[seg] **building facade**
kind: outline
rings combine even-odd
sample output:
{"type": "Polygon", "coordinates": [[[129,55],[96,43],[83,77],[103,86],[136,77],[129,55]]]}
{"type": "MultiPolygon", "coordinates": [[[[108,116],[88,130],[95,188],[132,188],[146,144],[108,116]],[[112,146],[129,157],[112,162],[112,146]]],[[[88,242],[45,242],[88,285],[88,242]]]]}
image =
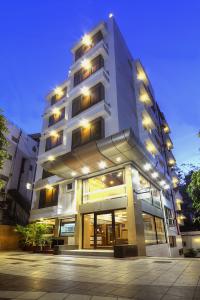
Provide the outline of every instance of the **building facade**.
{"type": "Polygon", "coordinates": [[[39,145],[39,134],[32,135],[28,135],[21,129],[11,122],[7,121],[8,132],[7,136],[8,146],[8,159],[4,163],[3,167],[0,171],[0,178],[4,181],[4,185],[0,192],[0,225],[14,225],[19,224],[24,225],[28,223],[31,206],[32,194],[32,186],[34,182],[35,175],[36,169],[36,163],[39,145]]]}
{"type": "Polygon", "coordinates": [[[91,249],[112,249],[114,245],[125,244],[137,245],[138,255],[178,255],[182,247],[176,210],[176,190],[178,180],[173,168],[175,161],[172,151],[173,145],[169,134],[170,130],[164,115],[160,110],[149,79],[140,61],[133,58],[113,17],[106,21],[102,22],[77,42],[72,49],[73,61],[66,80],[56,88],[48,94],[45,111],[43,117],[43,123],[30,221],[36,221],[45,222],[52,226],[52,234],[56,237],[63,240],[66,248],[91,249]]]}

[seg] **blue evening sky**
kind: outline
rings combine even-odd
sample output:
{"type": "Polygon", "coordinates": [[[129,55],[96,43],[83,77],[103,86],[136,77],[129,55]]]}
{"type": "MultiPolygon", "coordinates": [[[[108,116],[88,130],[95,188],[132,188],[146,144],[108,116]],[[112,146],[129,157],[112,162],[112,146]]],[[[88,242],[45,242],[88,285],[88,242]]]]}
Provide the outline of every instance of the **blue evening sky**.
{"type": "Polygon", "coordinates": [[[153,85],[157,101],[164,112],[172,130],[172,137],[175,147],[174,152],[179,164],[189,162],[200,163],[200,139],[196,136],[200,126],[200,1],[172,0],[165,1],[119,0],[78,0],[74,1],[66,0],[0,0],[0,36],[1,40],[0,53],[0,106],[8,118],[29,133],[40,131],[43,110],[45,102],[44,98],[48,91],[64,80],[71,62],[70,48],[81,36],[99,22],[107,18],[109,12],[113,12],[120,28],[134,57],[140,58],[145,66],[153,85]]]}

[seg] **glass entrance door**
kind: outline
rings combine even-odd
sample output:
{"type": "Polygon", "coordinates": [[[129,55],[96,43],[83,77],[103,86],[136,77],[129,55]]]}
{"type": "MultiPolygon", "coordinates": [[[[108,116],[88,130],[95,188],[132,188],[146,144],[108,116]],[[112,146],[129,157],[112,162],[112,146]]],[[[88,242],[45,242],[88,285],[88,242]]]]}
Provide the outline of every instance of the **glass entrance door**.
{"type": "Polygon", "coordinates": [[[115,236],[114,238],[115,233],[114,226],[114,212],[111,212],[107,213],[95,213],[94,217],[95,229],[94,241],[95,243],[95,248],[109,248],[113,247],[115,236]]]}

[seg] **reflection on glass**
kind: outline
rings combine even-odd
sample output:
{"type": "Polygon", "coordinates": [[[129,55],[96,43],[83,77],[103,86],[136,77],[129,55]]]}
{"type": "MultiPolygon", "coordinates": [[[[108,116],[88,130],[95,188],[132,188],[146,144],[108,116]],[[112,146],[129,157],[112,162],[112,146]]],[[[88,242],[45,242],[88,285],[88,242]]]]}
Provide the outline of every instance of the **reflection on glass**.
{"type": "Polygon", "coordinates": [[[105,174],[91,178],[87,179],[83,181],[83,203],[90,202],[99,201],[107,199],[109,199],[117,197],[122,197],[126,195],[125,187],[124,182],[124,174],[123,170],[119,170],[114,172],[105,174]]]}
{"type": "Polygon", "coordinates": [[[155,244],[157,243],[156,234],[154,219],[154,217],[148,214],[143,213],[142,215],[143,217],[144,227],[145,243],[148,244],[155,244]]]}
{"type": "Polygon", "coordinates": [[[113,246],[114,240],[113,230],[112,223],[112,214],[110,213],[106,213],[108,214],[101,214],[97,215],[96,237],[96,244],[97,248],[102,248],[109,247],[113,246]]]}
{"type": "Polygon", "coordinates": [[[115,211],[115,241],[116,245],[124,244],[128,244],[128,229],[127,218],[127,214],[126,210],[119,210],[115,211]]]}
{"type": "Polygon", "coordinates": [[[87,214],[85,215],[84,216],[84,226],[83,243],[83,248],[89,249],[90,248],[94,248],[94,214],[87,214]]]}
{"type": "Polygon", "coordinates": [[[155,221],[156,225],[157,235],[158,243],[166,243],[166,239],[164,226],[163,219],[155,217],[155,221]]]}

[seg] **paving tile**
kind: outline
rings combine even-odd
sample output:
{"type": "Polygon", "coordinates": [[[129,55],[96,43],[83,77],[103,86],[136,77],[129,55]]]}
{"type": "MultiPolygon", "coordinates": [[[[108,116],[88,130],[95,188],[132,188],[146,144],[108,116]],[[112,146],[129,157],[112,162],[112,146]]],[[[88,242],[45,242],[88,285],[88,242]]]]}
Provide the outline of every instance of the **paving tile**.
{"type": "Polygon", "coordinates": [[[193,299],[194,294],[195,290],[195,287],[180,287],[174,286],[170,288],[169,289],[166,294],[168,295],[172,295],[180,297],[187,297],[188,300],[191,299],[193,299]]]}
{"type": "Polygon", "coordinates": [[[24,291],[0,291],[0,297],[3,298],[7,299],[12,298],[16,298],[24,293],[24,291]]]}
{"type": "Polygon", "coordinates": [[[43,300],[62,300],[66,298],[66,297],[70,295],[66,293],[47,293],[38,299],[43,300]]]}
{"type": "Polygon", "coordinates": [[[74,294],[72,295],[68,295],[66,298],[66,300],[90,300],[91,298],[91,296],[87,295],[78,294],[74,294]]]}
{"type": "Polygon", "coordinates": [[[33,300],[38,299],[42,296],[45,295],[45,292],[26,292],[22,294],[17,297],[17,299],[28,299],[33,300]]]}

